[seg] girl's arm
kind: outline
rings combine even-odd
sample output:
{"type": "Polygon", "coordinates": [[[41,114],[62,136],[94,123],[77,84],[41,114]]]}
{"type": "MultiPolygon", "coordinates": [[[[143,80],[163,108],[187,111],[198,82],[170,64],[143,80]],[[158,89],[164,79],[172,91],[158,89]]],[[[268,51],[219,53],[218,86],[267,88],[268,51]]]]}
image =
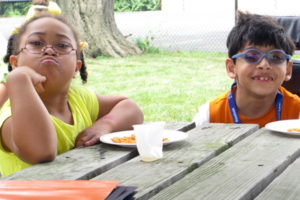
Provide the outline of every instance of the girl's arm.
{"type": "Polygon", "coordinates": [[[103,96],[97,95],[98,100],[100,108],[99,116],[97,121],[93,125],[82,132],[77,136],[76,143],[76,147],[83,146],[89,146],[99,142],[99,137],[105,134],[117,131],[126,130],[132,129],[132,125],[137,124],[143,123],[143,114],[141,110],[134,101],[125,97],[119,96],[103,96]]]}
{"type": "Polygon", "coordinates": [[[28,163],[34,164],[40,162],[49,161],[55,159],[57,148],[57,144],[56,131],[49,114],[46,108],[40,98],[36,90],[43,91],[42,83],[47,79],[43,76],[42,76],[31,69],[27,67],[16,67],[7,77],[7,89],[11,104],[11,109],[12,115],[3,123],[1,137],[2,135],[2,146],[8,151],[14,152],[19,158],[28,163]]]}

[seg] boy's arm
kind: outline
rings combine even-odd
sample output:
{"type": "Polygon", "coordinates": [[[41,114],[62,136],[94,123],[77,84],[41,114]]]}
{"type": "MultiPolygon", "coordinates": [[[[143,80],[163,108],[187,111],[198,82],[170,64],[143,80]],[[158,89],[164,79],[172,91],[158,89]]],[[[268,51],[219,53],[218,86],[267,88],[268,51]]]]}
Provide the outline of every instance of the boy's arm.
{"type": "Polygon", "coordinates": [[[98,120],[90,127],[81,132],[77,137],[76,142],[76,147],[83,146],[89,146],[99,142],[99,137],[105,134],[117,131],[126,130],[132,129],[132,125],[137,124],[143,123],[143,114],[141,110],[136,103],[132,100],[125,97],[119,96],[103,96],[97,95],[98,100],[100,108],[100,111],[98,116],[98,120]]]}
{"type": "Polygon", "coordinates": [[[57,143],[56,132],[50,116],[46,108],[40,98],[35,88],[38,90],[43,90],[42,83],[47,79],[43,76],[42,76],[31,69],[26,67],[18,67],[9,74],[7,78],[7,89],[11,104],[11,108],[12,116],[3,123],[1,137],[2,135],[2,146],[8,151],[14,152],[19,158],[28,163],[34,164],[40,162],[52,160],[55,158],[57,150],[57,143]]]}
{"type": "Polygon", "coordinates": [[[208,100],[207,102],[199,107],[198,113],[194,116],[193,121],[194,123],[195,121],[196,126],[199,126],[205,123],[209,123],[210,122],[209,113],[209,103],[210,103],[208,100]]]}

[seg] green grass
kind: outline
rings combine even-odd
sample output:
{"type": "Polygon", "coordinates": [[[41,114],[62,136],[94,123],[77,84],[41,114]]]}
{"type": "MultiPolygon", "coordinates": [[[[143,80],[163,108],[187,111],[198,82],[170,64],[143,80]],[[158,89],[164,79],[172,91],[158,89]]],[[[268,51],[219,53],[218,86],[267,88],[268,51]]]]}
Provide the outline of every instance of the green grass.
{"type": "MultiPolygon", "coordinates": [[[[145,121],[191,121],[198,109],[198,106],[213,98],[229,89],[233,81],[227,75],[225,68],[225,64],[226,54],[191,52],[161,52],[157,54],[146,54],[137,57],[115,58],[110,58],[100,57],[96,59],[86,59],[89,76],[88,81],[85,85],[90,88],[94,89],[97,93],[105,95],[123,95],[133,99],[140,106],[144,113],[145,121]]],[[[296,55],[292,58],[299,59],[300,55],[296,55]]],[[[78,77],[74,82],[81,83],[78,77]]]]}
{"type": "MultiPolygon", "coordinates": [[[[86,59],[89,76],[88,81],[85,85],[90,88],[94,89],[97,93],[105,95],[124,95],[136,101],[143,111],[145,117],[145,121],[191,121],[198,109],[198,106],[215,97],[225,91],[230,87],[232,80],[227,75],[225,69],[225,62],[226,56],[225,54],[190,52],[161,52],[158,54],[146,54],[138,57],[116,58],[107,58],[101,57],[97,59],[86,59]]],[[[80,83],[79,77],[74,82],[80,83]]]]}

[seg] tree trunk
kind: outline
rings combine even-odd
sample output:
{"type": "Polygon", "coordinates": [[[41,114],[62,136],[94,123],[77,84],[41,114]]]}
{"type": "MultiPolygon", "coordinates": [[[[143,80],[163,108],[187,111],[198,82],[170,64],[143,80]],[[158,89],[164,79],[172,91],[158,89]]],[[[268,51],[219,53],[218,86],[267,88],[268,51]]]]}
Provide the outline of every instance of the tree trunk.
{"type": "Polygon", "coordinates": [[[88,43],[88,47],[84,51],[87,56],[94,57],[101,55],[112,57],[124,57],[132,55],[140,55],[141,53],[140,49],[136,46],[127,40],[121,33],[117,27],[115,22],[114,13],[114,0],[57,0],[58,5],[62,8],[62,13],[74,27],[79,34],[81,40],[88,43]]]}

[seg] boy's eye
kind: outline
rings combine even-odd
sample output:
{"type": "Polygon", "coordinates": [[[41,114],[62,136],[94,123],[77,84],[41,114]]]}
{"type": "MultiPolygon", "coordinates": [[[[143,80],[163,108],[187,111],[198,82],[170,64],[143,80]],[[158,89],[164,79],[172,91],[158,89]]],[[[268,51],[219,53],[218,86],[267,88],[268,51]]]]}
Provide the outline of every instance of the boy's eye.
{"type": "Polygon", "coordinates": [[[279,61],[283,59],[283,56],[278,54],[279,55],[275,54],[271,54],[270,57],[270,59],[274,60],[279,61]]]}
{"type": "Polygon", "coordinates": [[[260,57],[261,55],[256,53],[250,52],[252,53],[248,52],[250,53],[246,54],[246,59],[249,61],[253,62],[257,61],[260,57]]]}

